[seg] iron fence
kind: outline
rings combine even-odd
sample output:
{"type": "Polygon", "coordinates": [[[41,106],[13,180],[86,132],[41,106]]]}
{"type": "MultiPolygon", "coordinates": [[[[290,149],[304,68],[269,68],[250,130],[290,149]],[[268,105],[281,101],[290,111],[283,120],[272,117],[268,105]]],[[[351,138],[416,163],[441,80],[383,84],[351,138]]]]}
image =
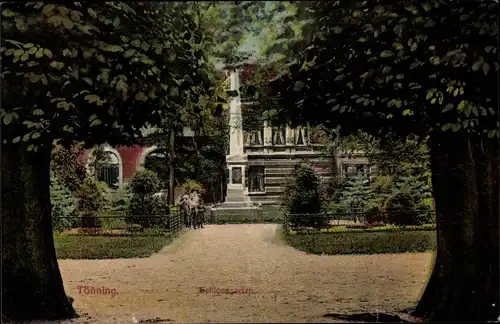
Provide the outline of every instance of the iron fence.
{"type": "Polygon", "coordinates": [[[311,228],[321,229],[330,228],[334,226],[343,226],[364,228],[387,224],[402,225],[400,226],[411,225],[435,224],[435,215],[433,211],[425,210],[407,210],[403,211],[369,212],[333,213],[299,214],[283,213],[282,219],[283,221],[283,229],[294,229],[292,230],[311,228]]]}
{"type": "Polygon", "coordinates": [[[256,223],[282,223],[282,218],[283,212],[278,206],[270,205],[263,205],[265,206],[239,207],[234,208],[222,207],[224,208],[216,207],[206,208],[206,222],[210,224],[233,224],[256,223]]]}
{"type": "Polygon", "coordinates": [[[174,236],[179,234],[186,226],[184,216],[179,210],[168,214],[158,215],[131,215],[124,212],[113,212],[105,213],[95,216],[82,216],[60,217],[53,215],[52,224],[53,230],[58,233],[80,235],[116,235],[120,236],[133,235],[165,235],[174,236]]]}

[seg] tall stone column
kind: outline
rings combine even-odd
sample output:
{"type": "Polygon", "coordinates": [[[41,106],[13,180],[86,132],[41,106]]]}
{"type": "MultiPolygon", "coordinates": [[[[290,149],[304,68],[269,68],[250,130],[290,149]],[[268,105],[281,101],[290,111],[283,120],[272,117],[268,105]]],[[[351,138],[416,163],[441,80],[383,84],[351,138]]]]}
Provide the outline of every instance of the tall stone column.
{"type": "Polygon", "coordinates": [[[226,161],[229,169],[229,180],[227,196],[226,198],[227,202],[249,202],[245,187],[245,169],[248,163],[248,158],[244,151],[244,136],[242,119],[241,100],[239,89],[240,88],[239,73],[236,69],[230,73],[230,90],[236,90],[238,95],[230,99],[230,116],[229,120],[230,134],[230,138],[229,153],[226,157],[226,161]]]}

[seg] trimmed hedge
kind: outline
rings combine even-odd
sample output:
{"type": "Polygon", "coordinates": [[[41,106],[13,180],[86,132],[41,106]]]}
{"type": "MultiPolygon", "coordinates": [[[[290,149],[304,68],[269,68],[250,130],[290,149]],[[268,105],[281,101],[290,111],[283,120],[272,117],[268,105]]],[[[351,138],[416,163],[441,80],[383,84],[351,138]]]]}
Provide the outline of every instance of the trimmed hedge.
{"type": "Polygon", "coordinates": [[[366,254],[389,253],[420,252],[433,251],[436,249],[436,231],[430,226],[416,226],[404,228],[390,227],[384,227],[368,229],[350,229],[340,226],[324,231],[304,231],[300,232],[288,231],[283,236],[286,242],[291,246],[302,251],[314,254],[366,254]]]}
{"type": "Polygon", "coordinates": [[[141,258],[148,257],[159,251],[173,240],[174,236],[168,235],[78,235],[66,235],[54,234],[54,241],[57,259],[103,259],[126,258],[141,258]]]}

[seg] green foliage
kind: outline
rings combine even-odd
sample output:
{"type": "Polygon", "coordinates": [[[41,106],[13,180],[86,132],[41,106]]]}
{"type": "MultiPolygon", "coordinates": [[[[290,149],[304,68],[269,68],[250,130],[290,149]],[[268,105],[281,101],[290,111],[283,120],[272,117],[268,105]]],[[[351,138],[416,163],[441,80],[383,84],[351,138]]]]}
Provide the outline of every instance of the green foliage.
{"type": "Polygon", "coordinates": [[[128,210],[129,215],[124,219],[127,223],[140,225],[144,228],[160,227],[164,228],[168,225],[166,217],[169,215],[169,209],[168,202],[165,198],[148,195],[142,196],[137,194],[132,196],[128,210]]]}
{"type": "Polygon", "coordinates": [[[142,126],[160,124],[167,118],[176,118],[178,108],[188,104],[197,103],[201,95],[212,95],[212,82],[208,79],[203,35],[196,17],[200,13],[195,10],[193,3],[126,3],[122,2],[47,4],[31,2],[27,3],[9,3],[2,6],[2,39],[1,43],[2,63],[2,107],[0,114],[8,139],[19,145],[26,145],[28,150],[35,150],[38,145],[53,138],[61,138],[61,144],[70,145],[73,140],[85,140],[86,145],[91,146],[107,141],[110,145],[135,142],[142,126]]]}
{"type": "Polygon", "coordinates": [[[109,208],[111,211],[122,212],[128,210],[128,207],[130,203],[130,199],[129,194],[127,189],[123,187],[120,187],[116,192],[114,196],[112,197],[109,208]]]}
{"type": "Polygon", "coordinates": [[[432,211],[434,212],[435,210],[434,199],[432,198],[424,198],[420,204],[421,205],[419,205],[422,209],[432,211]]]}
{"type": "Polygon", "coordinates": [[[170,212],[167,199],[164,195],[156,196],[153,194],[157,193],[160,187],[160,182],[156,173],[149,170],[144,170],[136,173],[129,184],[129,189],[131,193],[130,203],[128,207],[128,215],[126,219],[127,223],[139,224],[144,228],[156,227],[160,226],[162,227],[166,226],[166,217],[170,212]]]}
{"type": "Polygon", "coordinates": [[[107,185],[103,182],[97,182],[94,178],[89,176],[84,165],[79,162],[78,158],[81,151],[81,146],[76,144],[67,149],[57,144],[52,153],[52,161],[51,166],[56,183],[64,184],[76,201],[77,206],[72,215],[85,216],[95,216],[105,208],[110,202],[111,197],[107,185]]]}
{"type": "Polygon", "coordinates": [[[297,226],[314,227],[324,227],[326,219],[320,215],[323,209],[320,191],[320,181],[318,176],[311,166],[303,163],[296,167],[294,171],[293,176],[285,188],[283,198],[282,205],[288,215],[288,222],[297,226]]]}
{"type": "Polygon", "coordinates": [[[399,226],[416,225],[421,225],[418,217],[419,213],[415,211],[416,209],[416,205],[413,199],[410,195],[405,193],[399,192],[389,197],[385,203],[383,208],[383,212],[387,213],[387,220],[390,224],[394,224],[399,226]]]}
{"type": "Polygon", "coordinates": [[[52,227],[53,231],[61,231],[72,227],[75,225],[74,218],[70,218],[74,215],[73,214],[77,207],[77,200],[72,196],[71,192],[68,188],[61,184],[54,180],[51,185],[50,191],[52,210],[52,227]]]}
{"type": "Polygon", "coordinates": [[[364,213],[365,220],[368,224],[379,223],[384,223],[386,220],[385,214],[381,213],[381,209],[378,205],[373,205],[368,207],[364,210],[365,215],[364,213]]]}
{"type": "Polygon", "coordinates": [[[253,56],[269,56],[274,53],[280,56],[279,49],[283,48],[285,42],[276,38],[283,31],[278,27],[283,24],[284,20],[292,14],[295,6],[289,1],[276,2],[264,1],[238,1],[197,2],[200,12],[200,24],[205,33],[205,38],[214,46],[208,48],[210,55],[219,62],[228,67],[235,66],[253,56]]]}
{"type": "Polygon", "coordinates": [[[191,192],[191,190],[195,190],[199,192],[200,194],[205,192],[205,190],[200,182],[193,180],[188,179],[186,182],[185,182],[180,186],[183,191],[186,192],[191,192]]]}
{"type": "Polygon", "coordinates": [[[293,119],[297,122],[309,121],[315,124],[325,124],[332,128],[340,125],[342,134],[355,133],[360,129],[376,137],[392,134],[401,139],[412,133],[422,137],[443,131],[464,132],[483,135],[483,140],[498,136],[498,123],[495,110],[498,105],[497,85],[499,66],[497,61],[498,15],[497,2],[480,2],[472,8],[466,3],[457,4],[440,0],[424,1],[408,0],[402,5],[386,1],[371,2],[363,1],[315,1],[301,2],[295,20],[301,20],[300,13],[308,12],[309,21],[302,30],[302,40],[290,46],[290,61],[296,60],[289,68],[289,73],[273,83],[273,87],[280,96],[280,102],[286,107],[278,117],[286,120],[293,119]]]}
{"type": "Polygon", "coordinates": [[[56,144],[52,152],[51,168],[54,176],[60,183],[64,183],[73,194],[79,191],[84,181],[88,176],[84,166],[78,162],[78,156],[81,152],[82,148],[80,145],[74,145],[69,148],[65,148],[56,144]]]}
{"type": "Polygon", "coordinates": [[[54,242],[56,253],[58,259],[105,259],[128,258],[141,258],[149,257],[153,254],[159,251],[172,240],[170,236],[165,237],[165,232],[160,235],[150,235],[144,236],[135,234],[130,236],[97,236],[93,235],[89,236],[79,235],[54,235],[54,242]]]}
{"type": "MultiPolygon", "coordinates": [[[[219,196],[220,189],[220,185],[225,183],[225,159],[226,149],[228,142],[228,129],[227,124],[221,121],[220,124],[213,123],[208,127],[202,128],[202,131],[207,133],[190,139],[178,137],[175,142],[175,155],[173,163],[176,185],[179,186],[186,182],[194,181],[199,183],[203,192],[207,190],[214,191],[214,195],[219,196]]],[[[169,164],[167,144],[159,142],[157,155],[146,158],[146,169],[152,170],[157,172],[161,180],[168,183],[169,173],[169,164]]]]}
{"type": "Polygon", "coordinates": [[[379,232],[391,232],[414,231],[423,231],[436,230],[436,225],[434,224],[413,225],[402,227],[390,224],[389,225],[379,224],[356,224],[354,225],[346,225],[344,226],[336,225],[329,228],[315,229],[305,229],[297,231],[292,230],[284,231],[285,235],[291,235],[318,234],[316,235],[342,232],[356,233],[379,232]]]}
{"type": "Polygon", "coordinates": [[[150,170],[141,170],[143,171],[138,171],[130,181],[128,185],[129,190],[133,196],[137,196],[142,197],[142,196],[151,195],[157,192],[160,188],[160,182],[156,173],[150,170]]]}
{"type": "Polygon", "coordinates": [[[102,182],[96,182],[93,178],[87,177],[83,182],[81,186],[75,195],[78,201],[78,206],[76,211],[77,215],[84,217],[94,217],[106,207],[110,200],[110,197],[107,185],[102,182]]]}
{"type": "Polygon", "coordinates": [[[347,178],[341,200],[341,202],[347,212],[352,213],[357,213],[362,212],[365,208],[368,201],[371,197],[370,189],[367,181],[361,176],[355,176],[347,178]]]}
{"type": "Polygon", "coordinates": [[[436,233],[435,229],[429,228],[404,231],[400,230],[381,230],[377,231],[367,230],[357,230],[317,233],[307,233],[292,235],[285,235],[286,241],[293,247],[299,250],[314,254],[326,254],[330,255],[345,254],[366,254],[389,253],[399,253],[418,252],[435,251],[436,247],[436,233]]]}
{"type": "Polygon", "coordinates": [[[393,192],[394,188],[394,181],[392,176],[386,175],[380,175],[374,177],[370,183],[370,188],[373,194],[373,199],[372,197],[371,203],[376,206],[381,207],[393,192]]]}
{"type": "Polygon", "coordinates": [[[328,213],[337,214],[342,214],[346,213],[346,210],[344,205],[340,203],[332,203],[327,206],[326,210],[328,213]]]}

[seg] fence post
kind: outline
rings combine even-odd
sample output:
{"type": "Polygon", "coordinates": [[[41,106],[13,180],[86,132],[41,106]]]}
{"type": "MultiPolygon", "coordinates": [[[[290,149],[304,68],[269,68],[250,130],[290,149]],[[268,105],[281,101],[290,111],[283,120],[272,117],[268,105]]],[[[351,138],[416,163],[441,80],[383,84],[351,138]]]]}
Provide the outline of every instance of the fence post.
{"type": "Polygon", "coordinates": [[[217,223],[216,222],[216,210],[215,206],[212,206],[210,209],[210,222],[213,224],[217,223]]]}
{"type": "Polygon", "coordinates": [[[263,210],[262,204],[260,201],[258,204],[258,217],[260,221],[260,222],[264,223],[263,210]]]}

